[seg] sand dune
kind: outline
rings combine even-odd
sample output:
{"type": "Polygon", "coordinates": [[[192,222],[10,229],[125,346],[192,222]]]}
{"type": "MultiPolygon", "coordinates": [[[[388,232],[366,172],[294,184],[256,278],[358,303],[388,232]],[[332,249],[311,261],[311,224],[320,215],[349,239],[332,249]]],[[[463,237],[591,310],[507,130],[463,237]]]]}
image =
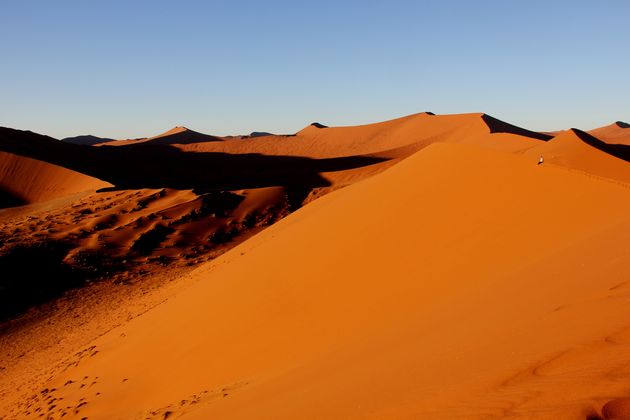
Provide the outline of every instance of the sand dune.
{"type": "Polygon", "coordinates": [[[45,386],[9,415],[17,416],[41,411],[59,415],[64,412],[90,418],[250,418],[479,418],[498,417],[581,418],[595,415],[607,400],[625,396],[630,336],[627,279],[630,269],[626,247],[630,225],[630,191],[626,185],[592,177],[557,166],[538,166],[530,157],[502,153],[468,145],[434,144],[377,176],[331,194],[307,206],[194,273],[195,282],[189,288],[143,316],[110,332],[68,360],[45,386]]]}
{"type": "MultiPolygon", "coordinates": [[[[82,286],[91,281],[107,279],[116,283],[130,283],[147,273],[191,267],[220,255],[235,244],[289,213],[289,204],[286,191],[280,187],[230,192],[211,192],[200,194],[187,190],[181,191],[169,189],[147,190],[119,190],[83,195],[71,201],[65,201],[40,209],[34,209],[0,221],[0,265],[10,272],[21,271],[19,281],[9,281],[12,274],[2,284],[3,292],[0,296],[0,323],[6,319],[19,314],[33,305],[43,303],[60,295],[69,289],[82,286]],[[29,259],[43,259],[38,265],[22,267],[29,259]],[[50,275],[54,280],[42,283],[40,277],[50,275]]],[[[56,177],[58,188],[66,178],[56,177]]]]}
{"type": "Polygon", "coordinates": [[[20,281],[3,284],[0,318],[16,315],[34,303],[46,302],[83,281],[95,282],[102,294],[66,301],[52,301],[54,322],[44,316],[19,336],[20,317],[1,341],[5,350],[0,358],[0,417],[127,418],[315,419],[354,418],[615,418],[627,414],[630,334],[628,233],[630,229],[630,149],[620,139],[621,124],[587,133],[573,129],[551,135],[525,130],[485,114],[438,115],[424,112],[384,122],[350,127],[329,127],[316,122],[294,134],[220,138],[177,127],[156,137],[82,147],[24,131],[0,128],[0,180],[6,202],[48,202],[0,211],[0,262],[8,272],[23,267],[20,281]],[[177,288],[139,287],[149,274],[170,283],[178,272],[177,288]],[[108,182],[115,187],[63,201],[64,194],[99,188],[108,182]],[[120,299],[118,312],[99,300],[99,295],[120,299]],[[92,311],[99,307],[98,324],[85,324],[92,315],[66,315],[92,311]],[[40,282],[48,276],[65,279],[65,283],[40,282]],[[142,300],[151,288],[151,306],[142,300]],[[125,292],[137,297],[126,302],[125,292]]]}
{"type": "Polygon", "coordinates": [[[161,134],[152,137],[135,139],[119,140],[115,140],[100,143],[99,146],[121,146],[143,144],[159,145],[176,144],[185,144],[201,142],[220,141],[222,138],[204,134],[194,131],[182,126],[177,126],[161,134]]]}
{"type": "Polygon", "coordinates": [[[89,146],[114,141],[114,139],[104,138],[99,137],[91,135],[81,135],[79,136],[69,137],[62,139],[62,141],[73,144],[89,146]]]}
{"type": "Polygon", "coordinates": [[[19,198],[20,204],[26,204],[45,201],[90,190],[95,190],[111,186],[111,184],[68,169],[37,160],[0,151],[0,189],[4,192],[19,198]]]}
{"type": "MultiPolygon", "coordinates": [[[[630,166],[627,162],[599,148],[605,148],[606,145],[586,133],[576,129],[570,129],[560,134],[551,140],[528,150],[526,154],[534,162],[542,155],[546,163],[558,165],[595,175],[626,182],[630,182],[630,166]]],[[[613,150],[608,150],[613,153],[613,150]]]]}
{"type": "Polygon", "coordinates": [[[250,150],[239,148],[237,143],[248,143],[244,140],[236,142],[213,141],[198,143],[207,146],[216,143],[231,143],[238,147],[214,151],[191,151],[187,148],[196,144],[170,144],[179,141],[172,138],[189,132],[178,129],[176,133],[155,138],[156,143],[136,142],[125,147],[84,147],[59,141],[33,133],[7,129],[0,129],[0,150],[42,160],[80,172],[106,181],[121,189],[154,189],[158,188],[195,189],[201,191],[250,189],[282,186],[291,193],[290,199],[296,206],[315,188],[330,187],[331,183],[322,177],[320,173],[350,170],[381,162],[388,157],[354,155],[344,156],[334,156],[318,159],[292,154],[290,149],[282,150],[280,154],[262,152],[254,147],[250,150]]]}
{"type": "Polygon", "coordinates": [[[520,152],[537,145],[549,137],[544,135],[519,128],[484,114],[438,115],[422,113],[383,122],[352,127],[327,127],[323,125],[310,125],[296,134],[285,136],[271,135],[240,139],[223,139],[195,132],[184,127],[177,127],[160,135],[146,139],[103,143],[94,148],[84,148],[13,130],[6,133],[0,143],[0,149],[63,166],[109,182],[120,188],[235,189],[283,186],[292,191],[303,190],[299,195],[307,198],[309,190],[319,195],[321,189],[329,191],[373,175],[435,142],[468,143],[505,151],[520,152]]]}
{"type": "Polygon", "coordinates": [[[619,144],[630,145],[630,124],[620,121],[618,121],[612,124],[588,131],[590,132],[588,133],[608,143],[613,144],[619,144]]]}
{"type": "Polygon", "coordinates": [[[548,136],[526,130],[501,121],[482,113],[446,115],[436,115],[425,112],[387,121],[359,126],[337,127],[328,127],[322,124],[312,124],[299,131],[295,135],[269,136],[244,140],[177,145],[182,150],[192,152],[257,153],[268,155],[299,156],[313,158],[323,158],[384,153],[396,150],[405,150],[406,154],[399,154],[398,157],[405,157],[423,147],[436,142],[483,142],[486,147],[515,151],[534,145],[548,136]]]}

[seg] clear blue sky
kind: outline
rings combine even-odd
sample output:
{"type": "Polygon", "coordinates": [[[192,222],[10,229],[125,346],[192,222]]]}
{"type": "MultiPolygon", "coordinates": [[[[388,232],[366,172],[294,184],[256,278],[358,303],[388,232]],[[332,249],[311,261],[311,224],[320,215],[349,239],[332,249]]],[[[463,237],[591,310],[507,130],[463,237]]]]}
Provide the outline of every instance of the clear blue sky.
{"type": "Polygon", "coordinates": [[[105,137],[123,138],[152,135],[179,124],[211,134],[240,134],[252,131],[295,132],[313,120],[332,125],[348,125],[379,121],[427,110],[437,113],[483,112],[531,129],[548,130],[572,127],[587,129],[617,120],[630,120],[630,0],[615,0],[377,1],[260,1],[228,0],[222,1],[0,0],[0,125],[36,131],[58,137],[90,133],[105,137]]]}

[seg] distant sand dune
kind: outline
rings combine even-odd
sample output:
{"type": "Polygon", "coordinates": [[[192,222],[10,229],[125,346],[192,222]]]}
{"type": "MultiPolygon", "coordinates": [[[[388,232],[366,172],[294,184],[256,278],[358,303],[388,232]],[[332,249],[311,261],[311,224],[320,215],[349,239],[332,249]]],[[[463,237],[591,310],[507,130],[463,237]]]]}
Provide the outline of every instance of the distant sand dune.
{"type": "Polygon", "coordinates": [[[612,124],[588,131],[590,132],[588,133],[608,143],[613,144],[619,144],[630,145],[630,124],[620,121],[618,121],[612,124]]]}
{"type": "Polygon", "coordinates": [[[115,139],[104,138],[98,137],[91,135],[79,135],[81,136],[70,137],[62,139],[62,141],[73,144],[89,146],[97,145],[97,144],[110,142],[115,139]]]}
{"type": "Polygon", "coordinates": [[[99,146],[120,146],[142,144],[149,144],[153,145],[160,144],[185,144],[201,142],[221,141],[221,138],[204,134],[194,131],[182,126],[177,126],[159,135],[151,137],[131,140],[118,140],[100,143],[99,146]]]}

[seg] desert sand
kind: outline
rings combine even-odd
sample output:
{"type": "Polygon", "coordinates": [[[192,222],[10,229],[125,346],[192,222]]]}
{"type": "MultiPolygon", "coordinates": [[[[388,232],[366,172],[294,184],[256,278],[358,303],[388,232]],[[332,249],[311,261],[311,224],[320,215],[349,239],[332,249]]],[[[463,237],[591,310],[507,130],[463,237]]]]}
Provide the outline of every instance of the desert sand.
{"type": "Polygon", "coordinates": [[[626,157],[625,153],[614,156],[615,151],[611,149],[609,153],[599,148],[607,148],[607,144],[582,131],[575,129],[569,129],[543,144],[538,145],[526,151],[526,154],[534,158],[540,155],[544,156],[544,161],[565,167],[572,170],[581,171],[591,175],[600,176],[625,182],[630,182],[630,165],[620,157],[626,157]]]}
{"type": "Polygon", "coordinates": [[[37,299],[21,289],[21,301],[6,318],[0,339],[0,418],[229,419],[378,419],[527,418],[566,419],[630,418],[630,282],[630,173],[619,124],[585,132],[573,128],[553,135],[524,130],[484,114],[438,115],[422,113],[384,122],[353,127],[328,127],[313,123],[295,134],[220,138],[179,127],[148,139],[84,146],[55,143],[54,139],[8,129],[0,132],[1,167],[3,191],[29,198],[28,204],[0,211],[4,266],[21,262],[10,252],[13,248],[55,243],[53,266],[71,267],[78,281],[37,299]],[[15,181],[10,168],[28,163],[25,174],[37,173],[32,167],[61,175],[33,177],[22,183],[15,181]]]}
{"type": "Polygon", "coordinates": [[[598,138],[608,143],[615,144],[619,144],[630,145],[630,124],[620,121],[618,121],[609,125],[595,129],[589,131],[589,133],[598,138]]]}
{"type": "Polygon", "coordinates": [[[41,161],[9,153],[0,152],[0,190],[2,194],[13,197],[17,204],[28,204],[50,200],[87,191],[92,191],[113,186],[108,183],[56,165],[41,161]]]}

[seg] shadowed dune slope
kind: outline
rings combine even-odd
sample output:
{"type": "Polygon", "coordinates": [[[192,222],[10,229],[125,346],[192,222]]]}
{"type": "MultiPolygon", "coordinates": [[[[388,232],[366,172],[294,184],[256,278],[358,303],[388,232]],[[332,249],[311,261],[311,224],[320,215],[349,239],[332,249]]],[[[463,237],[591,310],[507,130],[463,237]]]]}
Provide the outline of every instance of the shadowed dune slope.
{"type": "Polygon", "coordinates": [[[625,184],[592,177],[554,165],[537,165],[530,157],[498,152],[469,145],[434,144],[377,176],[323,197],[193,273],[193,284],[160,306],[97,339],[86,350],[73,356],[39,393],[26,400],[9,415],[19,417],[38,408],[56,416],[65,411],[90,418],[282,419],[417,418],[585,418],[596,414],[608,399],[626,396],[630,361],[630,255],[626,245],[630,239],[630,191],[625,184]]]}
{"type": "Polygon", "coordinates": [[[0,128],[0,150],[41,160],[77,171],[109,182],[118,188],[136,189],[151,188],[193,189],[204,192],[211,190],[232,190],[284,186],[295,192],[298,197],[308,193],[312,188],[330,186],[330,182],[319,174],[326,172],[335,172],[354,169],[382,162],[388,157],[354,155],[317,159],[292,155],[269,155],[245,150],[220,152],[190,152],[168,144],[135,144],[124,147],[85,147],[63,142],[31,132],[0,128]]]}
{"type": "Polygon", "coordinates": [[[481,118],[487,125],[489,128],[491,133],[506,133],[513,134],[545,141],[549,140],[554,137],[551,135],[527,130],[517,126],[504,122],[486,114],[482,114],[481,118]]]}
{"type": "Polygon", "coordinates": [[[0,127],[0,150],[31,157],[30,154],[40,152],[48,148],[51,151],[62,153],[71,150],[76,150],[77,145],[61,142],[51,137],[26,130],[21,130],[4,127],[0,127]]]}
{"type": "Polygon", "coordinates": [[[114,139],[104,138],[99,137],[91,135],[81,135],[79,136],[69,137],[62,139],[63,142],[80,145],[89,146],[114,141],[114,139]]]}
{"type": "Polygon", "coordinates": [[[111,184],[89,176],[58,166],[41,161],[9,153],[0,152],[0,190],[21,198],[21,204],[41,202],[86,191],[109,187],[111,184]]]}

